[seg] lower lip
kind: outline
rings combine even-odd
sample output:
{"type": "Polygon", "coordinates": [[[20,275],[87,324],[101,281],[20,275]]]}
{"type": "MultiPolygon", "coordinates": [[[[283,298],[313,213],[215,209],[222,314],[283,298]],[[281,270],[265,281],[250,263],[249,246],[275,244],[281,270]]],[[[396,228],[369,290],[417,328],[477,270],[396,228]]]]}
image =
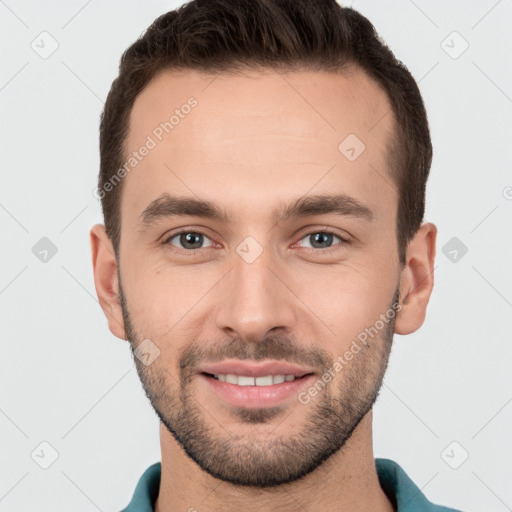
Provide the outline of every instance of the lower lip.
{"type": "Polygon", "coordinates": [[[309,384],[315,376],[311,374],[289,382],[285,382],[268,386],[241,386],[220,381],[204,374],[199,374],[200,379],[223,400],[234,406],[250,408],[258,408],[275,406],[288,398],[298,395],[301,389],[309,384]]]}

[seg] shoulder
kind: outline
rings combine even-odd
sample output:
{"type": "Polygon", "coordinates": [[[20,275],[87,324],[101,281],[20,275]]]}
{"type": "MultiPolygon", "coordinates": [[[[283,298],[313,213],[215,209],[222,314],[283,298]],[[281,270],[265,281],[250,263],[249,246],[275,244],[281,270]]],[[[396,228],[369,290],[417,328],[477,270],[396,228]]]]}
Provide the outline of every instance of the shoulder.
{"type": "Polygon", "coordinates": [[[390,459],[382,458],[375,458],[375,464],[381,487],[388,497],[395,505],[397,512],[463,512],[459,510],[447,507],[430,502],[425,495],[412,480],[398,463],[390,459]]]}
{"type": "Polygon", "coordinates": [[[145,470],[138,482],[129,505],[120,512],[153,512],[154,505],[159,492],[161,473],[161,463],[157,462],[145,470]]]}

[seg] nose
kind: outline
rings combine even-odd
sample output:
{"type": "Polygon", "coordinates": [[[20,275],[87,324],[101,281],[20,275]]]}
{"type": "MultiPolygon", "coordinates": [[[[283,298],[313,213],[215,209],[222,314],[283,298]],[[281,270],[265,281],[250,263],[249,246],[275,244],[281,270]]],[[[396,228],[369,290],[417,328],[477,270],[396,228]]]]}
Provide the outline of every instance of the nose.
{"type": "Polygon", "coordinates": [[[262,340],[272,331],[282,330],[289,333],[295,320],[294,298],[289,289],[286,276],[264,251],[252,264],[247,262],[235,253],[233,267],[226,277],[216,312],[216,325],[230,336],[237,336],[249,342],[257,342],[262,340]]]}

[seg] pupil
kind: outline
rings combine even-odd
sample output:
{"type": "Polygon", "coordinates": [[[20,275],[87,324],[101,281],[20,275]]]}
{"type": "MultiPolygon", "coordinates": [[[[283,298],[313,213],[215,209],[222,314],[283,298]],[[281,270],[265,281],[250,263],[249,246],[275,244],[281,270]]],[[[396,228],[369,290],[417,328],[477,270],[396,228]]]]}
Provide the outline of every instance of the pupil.
{"type": "Polygon", "coordinates": [[[187,233],[180,236],[181,240],[180,241],[184,247],[193,249],[200,248],[201,244],[201,235],[198,233],[187,233]],[[190,247],[191,244],[194,247],[190,247]],[[195,238],[195,243],[194,241],[195,238]]]}
{"type": "Polygon", "coordinates": [[[333,235],[331,235],[327,233],[317,233],[313,235],[314,241],[312,245],[314,246],[312,247],[316,247],[316,244],[321,244],[329,241],[331,236],[333,235]]]}

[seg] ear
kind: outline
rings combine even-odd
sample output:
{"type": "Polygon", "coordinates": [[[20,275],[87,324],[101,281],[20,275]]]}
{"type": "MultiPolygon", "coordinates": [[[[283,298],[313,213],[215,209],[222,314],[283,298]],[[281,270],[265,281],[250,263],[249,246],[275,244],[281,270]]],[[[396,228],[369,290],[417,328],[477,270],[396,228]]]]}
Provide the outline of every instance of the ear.
{"type": "Polygon", "coordinates": [[[436,244],[437,228],[433,223],[423,223],[408,245],[406,253],[406,263],[401,272],[400,293],[402,308],[396,318],[395,325],[395,333],[402,335],[407,335],[419,329],[425,320],[427,305],[434,285],[434,263],[436,251],[436,244]]]}
{"type": "Polygon", "coordinates": [[[126,338],[119,295],[119,287],[117,271],[117,262],[112,243],[106,232],[104,225],[98,224],[93,226],[90,232],[90,238],[95,287],[99,302],[108,321],[110,331],[118,338],[125,340],[126,338]]]}

